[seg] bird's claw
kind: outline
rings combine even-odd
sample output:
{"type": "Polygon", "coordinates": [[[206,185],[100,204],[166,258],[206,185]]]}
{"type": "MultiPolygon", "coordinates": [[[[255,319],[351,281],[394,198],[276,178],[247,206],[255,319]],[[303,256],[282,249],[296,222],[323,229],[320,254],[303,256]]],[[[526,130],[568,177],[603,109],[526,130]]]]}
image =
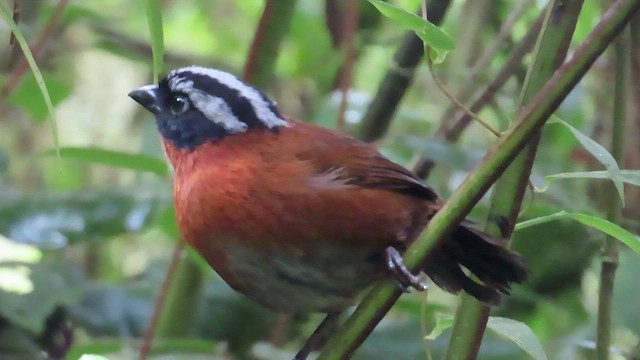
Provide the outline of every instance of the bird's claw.
{"type": "Polygon", "coordinates": [[[385,251],[385,257],[388,268],[395,278],[399,287],[403,292],[408,293],[413,288],[419,291],[425,291],[429,286],[418,276],[413,274],[405,265],[402,257],[396,248],[389,246],[385,251]]]}

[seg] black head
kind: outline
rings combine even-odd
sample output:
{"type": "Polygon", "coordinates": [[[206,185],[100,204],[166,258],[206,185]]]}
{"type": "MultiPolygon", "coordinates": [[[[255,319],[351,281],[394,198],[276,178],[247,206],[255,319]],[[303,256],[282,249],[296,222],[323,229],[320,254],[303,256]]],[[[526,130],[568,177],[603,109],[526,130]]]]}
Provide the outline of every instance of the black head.
{"type": "Polygon", "coordinates": [[[288,125],[287,121],[281,116],[274,102],[259,90],[245,83],[233,75],[224,71],[196,66],[174,69],[157,84],[144,86],[129,93],[129,96],[155,115],[159,131],[164,138],[172,142],[175,147],[191,150],[208,141],[218,141],[226,136],[245,132],[252,128],[260,128],[276,131],[279,127],[288,125]]]}

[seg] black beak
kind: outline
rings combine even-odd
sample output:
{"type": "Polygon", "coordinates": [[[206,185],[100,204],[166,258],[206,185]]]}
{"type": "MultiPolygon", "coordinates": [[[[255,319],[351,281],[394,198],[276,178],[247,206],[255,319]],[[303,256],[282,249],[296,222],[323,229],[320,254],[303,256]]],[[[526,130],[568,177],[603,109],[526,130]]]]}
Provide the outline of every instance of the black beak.
{"type": "Polygon", "coordinates": [[[131,91],[128,95],[130,97],[149,111],[154,114],[161,112],[161,108],[159,102],[158,92],[159,90],[158,85],[150,85],[144,86],[135,90],[131,91]]]}

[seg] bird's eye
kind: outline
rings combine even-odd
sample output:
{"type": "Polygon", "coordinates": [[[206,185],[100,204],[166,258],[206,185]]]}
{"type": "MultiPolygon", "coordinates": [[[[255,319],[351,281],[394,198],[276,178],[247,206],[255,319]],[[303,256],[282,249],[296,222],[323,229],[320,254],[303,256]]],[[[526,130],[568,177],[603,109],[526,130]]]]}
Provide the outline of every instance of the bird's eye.
{"type": "Polygon", "coordinates": [[[185,112],[189,109],[189,101],[186,96],[182,95],[175,95],[170,99],[169,104],[169,110],[170,110],[172,114],[177,115],[181,114],[185,112]]]}

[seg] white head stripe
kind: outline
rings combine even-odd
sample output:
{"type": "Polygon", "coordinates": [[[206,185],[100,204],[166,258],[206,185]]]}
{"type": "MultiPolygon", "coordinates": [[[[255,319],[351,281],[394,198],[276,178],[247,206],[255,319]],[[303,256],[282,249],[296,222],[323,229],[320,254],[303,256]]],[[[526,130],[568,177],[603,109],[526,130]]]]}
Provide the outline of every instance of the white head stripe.
{"type": "Polygon", "coordinates": [[[220,70],[196,66],[191,66],[173,70],[168,74],[169,86],[172,91],[178,91],[187,94],[196,107],[211,120],[224,126],[227,130],[246,131],[246,124],[234,116],[229,117],[232,113],[228,105],[208,105],[207,101],[214,101],[217,103],[225,102],[221,99],[217,98],[193,87],[194,82],[181,75],[184,73],[190,73],[209,77],[228,87],[237,91],[240,96],[246,98],[251,105],[258,120],[263,123],[266,127],[271,128],[282,126],[288,126],[288,122],[280,117],[270,109],[271,103],[267,100],[254,88],[244,83],[232,74],[220,70]],[[212,116],[221,114],[220,109],[229,110],[229,114],[221,122],[219,117],[217,122],[212,116]],[[205,112],[202,108],[211,109],[215,108],[216,111],[205,112]],[[240,130],[239,123],[244,125],[244,129],[240,130]]]}
{"type": "Polygon", "coordinates": [[[190,99],[194,105],[199,110],[209,119],[215,123],[222,126],[226,130],[231,133],[245,132],[249,128],[247,124],[239,120],[232,112],[228,105],[223,99],[209,95],[200,91],[195,91],[189,94],[190,99]]]}

